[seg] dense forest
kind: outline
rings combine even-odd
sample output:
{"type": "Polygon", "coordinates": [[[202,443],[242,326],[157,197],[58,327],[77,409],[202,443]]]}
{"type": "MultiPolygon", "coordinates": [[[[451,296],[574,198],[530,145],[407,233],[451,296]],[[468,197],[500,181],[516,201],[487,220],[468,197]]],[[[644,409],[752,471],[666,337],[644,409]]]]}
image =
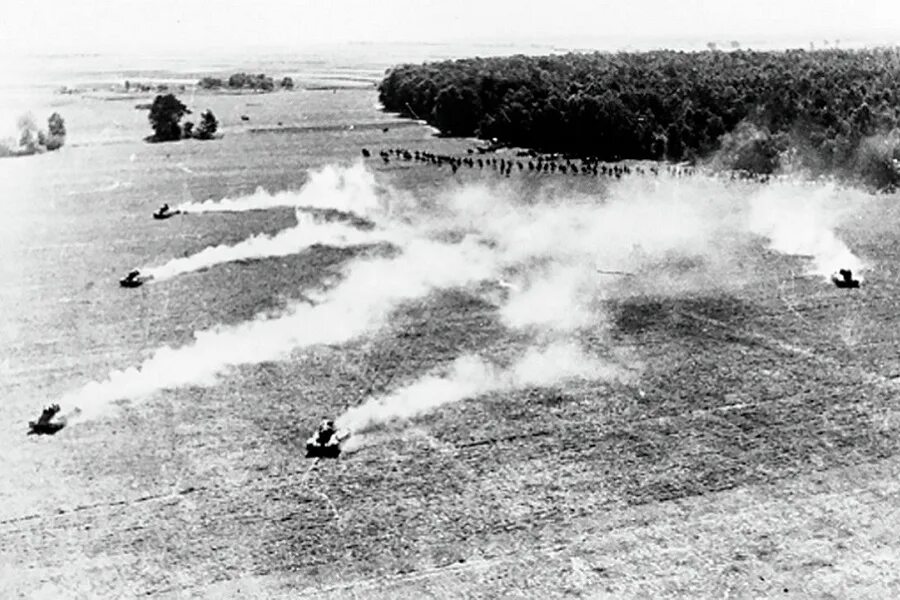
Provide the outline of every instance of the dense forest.
{"type": "Polygon", "coordinates": [[[565,54],[539,57],[476,58],[396,67],[388,71],[378,90],[385,109],[425,120],[447,135],[497,139],[500,143],[605,160],[633,159],[708,160],[721,167],[763,173],[796,167],[857,177],[882,188],[900,184],[900,76],[900,51],[894,49],[834,50],[815,51],[793,50],[780,52],[732,51],[565,54]]]}

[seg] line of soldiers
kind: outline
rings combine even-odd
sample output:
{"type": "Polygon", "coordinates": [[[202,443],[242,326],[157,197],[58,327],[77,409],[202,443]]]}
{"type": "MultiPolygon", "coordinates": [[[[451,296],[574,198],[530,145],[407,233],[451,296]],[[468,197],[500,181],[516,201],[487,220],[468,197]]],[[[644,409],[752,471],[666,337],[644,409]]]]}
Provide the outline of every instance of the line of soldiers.
{"type": "MultiPolygon", "coordinates": [[[[607,164],[595,159],[568,159],[558,154],[543,155],[533,150],[519,151],[515,159],[511,157],[484,156],[481,147],[477,158],[471,148],[467,150],[469,156],[461,157],[416,150],[412,151],[402,148],[392,148],[378,152],[383,164],[390,164],[392,160],[412,161],[441,167],[448,164],[455,174],[459,168],[482,169],[491,169],[509,177],[514,170],[525,172],[601,176],[619,178],[630,175],[665,175],[676,178],[701,176],[757,183],[778,181],[813,184],[820,182],[821,178],[805,182],[789,175],[777,175],[755,173],[743,170],[718,170],[698,169],[692,166],[659,163],[629,164],[607,164]]],[[[373,154],[364,147],[362,151],[363,158],[370,158],[373,154]]]]}
{"type": "MultiPolygon", "coordinates": [[[[454,174],[462,167],[481,170],[489,168],[509,177],[513,171],[539,173],[556,173],[563,174],[601,176],[620,178],[627,175],[658,175],[661,171],[677,177],[694,175],[694,169],[690,167],[653,165],[649,166],[620,164],[611,165],[592,159],[566,159],[562,162],[558,162],[559,158],[551,155],[546,157],[532,153],[519,153],[529,155],[529,160],[505,158],[473,156],[459,157],[417,150],[413,151],[402,148],[392,148],[378,152],[383,164],[390,164],[391,160],[413,161],[440,167],[448,164],[454,174]]],[[[365,159],[371,157],[371,152],[363,147],[362,154],[365,159]]],[[[471,148],[468,153],[473,154],[471,148]]]]}

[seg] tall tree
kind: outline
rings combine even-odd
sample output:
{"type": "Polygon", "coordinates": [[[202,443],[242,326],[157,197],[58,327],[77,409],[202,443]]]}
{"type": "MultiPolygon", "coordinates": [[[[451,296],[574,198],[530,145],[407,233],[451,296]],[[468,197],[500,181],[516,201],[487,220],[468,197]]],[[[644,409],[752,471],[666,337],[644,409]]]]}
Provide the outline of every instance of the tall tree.
{"type": "Polygon", "coordinates": [[[50,150],[55,150],[63,146],[65,142],[66,130],[63,118],[56,112],[51,114],[48,120],[48,134],[46,141],[46,147],[50,150]]]}
{"type": "Polygon", "coordinates": [[[180,122],[184,115],[191,114],[190,110],[172,94],[156,96],[152,104],[148,118],[154,130],[153,141],[161,142],[181,139],[182,133],[180,122]]]}

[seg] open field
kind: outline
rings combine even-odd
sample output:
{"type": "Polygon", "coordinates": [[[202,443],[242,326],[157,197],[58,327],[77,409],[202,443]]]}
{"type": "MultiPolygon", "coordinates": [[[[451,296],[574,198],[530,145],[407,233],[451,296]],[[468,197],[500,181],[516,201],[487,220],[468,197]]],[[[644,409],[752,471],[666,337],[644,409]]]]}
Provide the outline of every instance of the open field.
{"type": "MultiPolygon", "coordinates": [[[[357,260],[391,254],[382,245],[314,246],[287,256],[221,264],[126,291],[115,282],[125,271],[295,226],[293,209],[191,215],[155,223],[149,215],[158,205],[300,189],[310,169],[358,159],[361,150],[401,147],[464,155],[468,141],[435,138],[427,130],[376,111],[374,90],[339,90],[263,96],[209,98],[226,131],[222,141],[144,145],[146,113],[113,101],[84,111],[85,130],[103,131],[100,115],[120,110],[122,129],[112,144],[95,137],[53,154],[0,162],[0,190],[8,205],[0,231],[3,246],[0,343],[1,386],[0,597],[612,597],[891,597],[897,594],[897,432],[896,415],[898,252],[893,236],[900,219],[893,197],[870,198],[836,233],[870,264],[861,290],[838,290],[821,277],[800,277],[804,260],[774,252],[757,238],[734,243],[741,277],[716,285],[654,286],[656,275],[678,279],[672,264],[617,287],[593,306],[597,321],[570,334],[587,350],[634,369],[629,379],[578,380],[490,391],[447,404],[417,418],[375,426],[359,449],[334,462],[303,459],[302,443],[322,415],[338,415],[373,395],[388,394],[471,351],[507,360],[533,343],[528,334],[509,326],[495,298],[472,285],[447,286],[395,306],[386,324],[347,341],[299,348],[285,358],[227,369],[216,385],[167,388],[100,418],[74,424],[52,438],[25,437],[23,428],[44,404],[114,371],[141,364],[160,346],[185,347],[198,331],[243,324],[262,311],[278,315],[357,260]],[[232,117],[253,110],[246,127],[232,117]]],[[[615,184],[583,178],[566,181],[459,171],[377,159],[367,162],[379,185],[414,199],[400,214],[418,225],[416,210],[440,212],[441,202],[467,184],[482,182],[497,196],[605,196],[615,184]]]]}

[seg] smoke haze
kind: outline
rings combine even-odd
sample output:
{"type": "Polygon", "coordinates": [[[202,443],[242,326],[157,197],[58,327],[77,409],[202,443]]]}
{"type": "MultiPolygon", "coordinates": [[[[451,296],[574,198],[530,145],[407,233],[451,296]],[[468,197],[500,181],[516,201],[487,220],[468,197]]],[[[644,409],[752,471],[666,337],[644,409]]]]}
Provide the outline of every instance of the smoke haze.
{"type": "MultiPolygon", "coordinates": [[[[530,341],[530,347],[511,363],[501,367],[491,355],[462,355],[442,373],[431,373],[395,391],[351,409],[339,419],[344,427],[359,431],[396,418],[409,418],[460,399],[532,385],[551,385],[577,377],[608,381],[634,369],[620,361],[589,355],[571,341],[584,329],[601,339],[611,325],[603,301],[637,293],[676,294],[740,286],[753,279],[755,270],[741,265],[753,253],[757,268],[765,268],[759,236],[777,252],[814,256],[817,270],[844,268],[858,260],[834,232],[842,217],[821,200],[836,201],[834,189],[787,185],[737,186],[713,179],[632,179],[613,184],[603,197],[570,196],[557,192],[522,202],[509,188],[470,184],[422,201],[403,224],[385,215],[383,198],[403,195],[391,189],[380,189],[373,174],[358,164],[350,169],[329,167],[313,175],[301,192],[281,198],[292,205],[380,215],[373,231],[358,230],[343,223],[322,223],[299,210],[298,226],[271,237],[259,236],[233,246],[215,247],[155,269],[157,280],[226,260],[300,252],[316,242],[333,245],[388,242],[399,251],[393,258],[357,258],[346,264],[342,281],[331,289],[308,293],[318,304],[295,303],[278,317],[261,317],[242,324],[196,332],[192,343],[177,349],[160,348],[141,366],[116,372],[61,399],[62,408],[81,407],[83,418],[106,414],[115,399],[143,399],[163,389],[212,385],[234,367],[290,358],[294,350],[311,346],[349,342],[388,327],[391,312],[442,290],[464,288],[477,295],[486,283],[494,286],[499,319],[514,334],[530,341]],[[626,275],[604,275],[597,270],[617,270],[626,275]]],[[[240,206],[251,206],[254,201],[238,198],[240,206]]],[[[608,354],[617,355],[610,336],[608,354]]]]}
{"type": "Polygon", "coordinates": [[[409,419],[426,413],[448,404],[490,393],[510,391],[531,386],[549,386],[576,379],[602,380],[625,379],[630,376],[625,370],[596,358],[588,356],[573,342],[554,342],[547,346],[530,348],[509,368],[503,369],[476,355],[469,354],[459,357],[441,373],[428,375],[387,395],[375,398],[348,410],[335,421],[339,429],[362,434],[376,425],[399,419],[409,419]]]}
{"type": "Polygon", "coordinates": [[[389,232],[377,230],[362,230],[345,223],[323,222],[313,214],[297,211],[297,225],[274,235],[258,235],[233,245],[211,246],[193,255],[174,259],[160,266],[154,267],[147,267],[141,270],[152,276],[154,281],[161,281],[186,273],[202,270],[217,264],[245,260],[286,256],[296,254],[318,244],[334,247],[345,247],[386,242],[396,239],[389,232]]]}
{"type": "Polygon", "coordinates": [[[285,207],[325,208],[365,216],[382,211],[386,208],[384,199],[379,197],[377,184],[373,173],[364,166],[360,161],[349,168],[333,165],[329,165],[310,174],[308,182],[298,191],[287,191],[271,194],[260,188],[253,194],[233,199],[226,198],[218,201],[210,200],[198,203],[185,203],[176,208],[187,213],[224,212],[238,212],[285,207]]]}

